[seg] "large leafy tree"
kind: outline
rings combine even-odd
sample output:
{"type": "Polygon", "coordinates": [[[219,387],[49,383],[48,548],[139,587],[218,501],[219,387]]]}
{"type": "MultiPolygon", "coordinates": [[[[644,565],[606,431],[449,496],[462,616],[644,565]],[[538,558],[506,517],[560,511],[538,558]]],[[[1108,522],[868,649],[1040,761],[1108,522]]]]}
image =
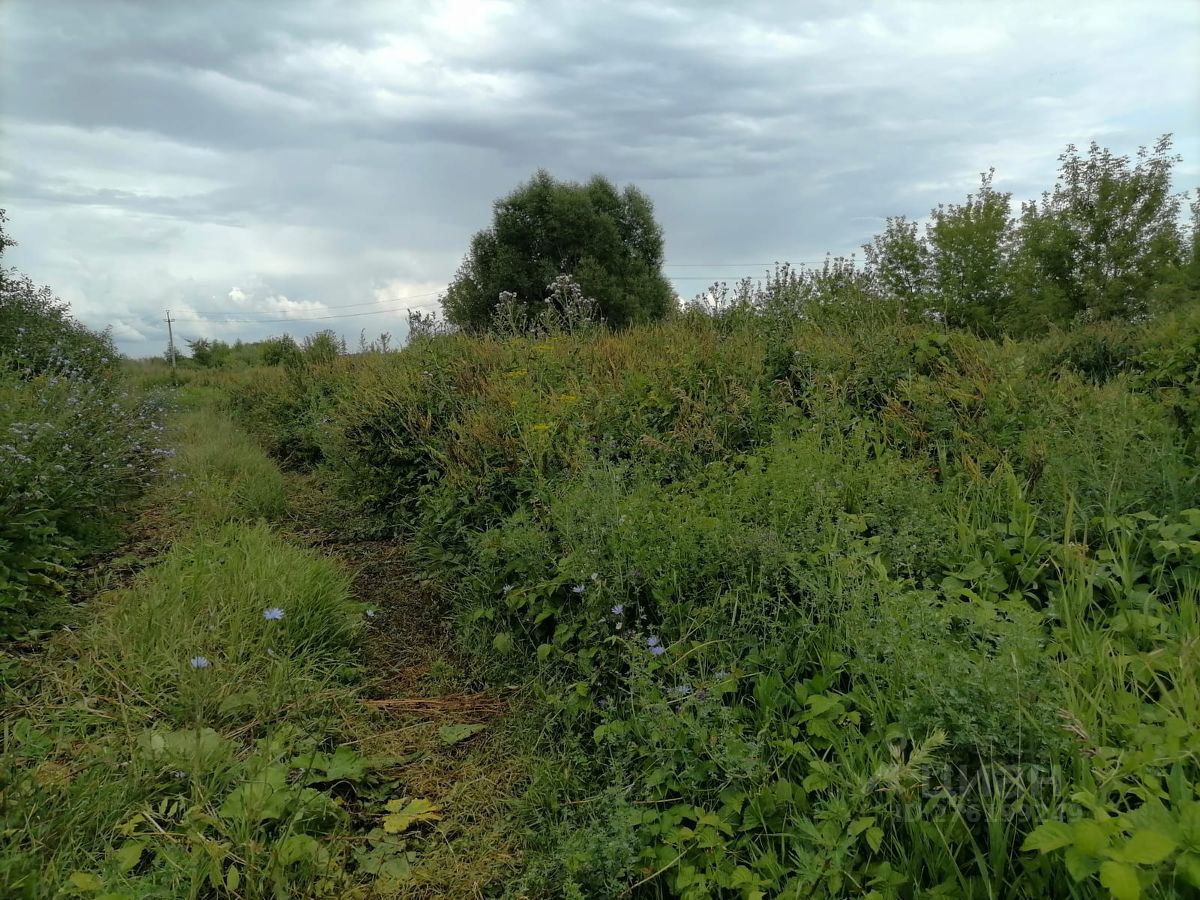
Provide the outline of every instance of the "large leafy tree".
{"type": "Polygon", "coordinates": [[[1079,318],[1134,318],[1152,305],[1177,302],[1193,294],[1200,277],[1194,241],[1180,220],[1182,196],[1171,192],[1172,167],[1179,158],[1172,154],[1169,134],[1130,160],[1093,143],[1085,156],[1072,145],[1061,155],[1057,185],[1038,200],[1023,204],[1018,219],[1011,214],[1011,194],[994,190],[991,172],[984,174],[980,189],[961,204],[938,205],[921,236],[915,224],[901,217],[888,219],[886,230],[864,247],[868,272],[877,288],[912,311],[937,311],[950,326],[966,327],[984,334],[1029,334],[1079,318]]]}
{"type": "Polygon", "coordinates": [[[914,313],[937,312],[948,325],[989,333],[1001,329],[1012,295],[1008,269],[1014,236],[1009,194],[993,189],[993,172],[982,173],[980,189],[960,204],[941,204],[932,210],[923,236],[919,234],[917,224],[902,217],[887,218],[885,230],[864,247],[868,272],[880,290],[914,313]]]}
{"type": "Polygon", "coordinates": [[[1184,234],[1180,227],[1181,196],[1171,192],[1172,167],[1179,158],[1171,153],[1171,137],[1166,134],[1150,148],[1140,148],[1135,161],[1091,143],[1086,157],[1071,145],[1061,157],[1058,184],[1040,200],[1023,205],[1020,221],[1019,274],[1031,305],[1027,318],[1066,319],[1085,312],[1098,317],[1127,317],[1141,313],[1154,287],[1182,263],[1185,251],[1184,234]]]}
{"type": "Polygon", "coordinates": [[[931,284],[935,306],[942,312],[947,323],[985,333],[997,332],[1008,315],[1012,292],[1007,270],[1010,251],[1013,240],[1013,223],[1010,211],[1010,194],[996,191],[992,188],[993,172],[983,174],[979,190],[960,204],[940,205],[932,211],[927,233],[931,262],[931,284]]]}
{"type": "Polygon", "coordinates": [[[903,216],[887,217],[885,231],[874,237],[872,242],[863,246],[867,273],[874,278],[888,297],[898,300],[908,309],[914,309],[924,302],[928,291],[929,269],[929,246],[919,234],[917,224],[903,216]]]}
{"type": "Polygon", "coordinates": [[[601,317],[616,326],[662,317],[673,305],[674,293],[661,271],[664,241],[649,199],[632,185],[621,190],[599,175],[584,183],[558,181],[543,169],[528,182],[495,203],[492,226],[474,235],[467,255],[442,302],[448,320],[470,330],[486,328],[502,292],[511,292],[531,313],[545,305],[549,285],[560,275],[572,275],[586,296],[596,299],[601,317]]]}

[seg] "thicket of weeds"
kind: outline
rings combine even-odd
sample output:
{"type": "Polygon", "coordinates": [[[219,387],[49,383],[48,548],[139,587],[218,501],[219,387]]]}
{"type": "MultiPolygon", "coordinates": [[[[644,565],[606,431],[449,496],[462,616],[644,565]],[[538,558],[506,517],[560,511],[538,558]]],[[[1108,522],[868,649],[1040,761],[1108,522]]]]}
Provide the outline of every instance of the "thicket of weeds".
{"type": "Polygon", "coordinates": [[[400,354],[367,354],[269,378],[224,376],[254,427],[292,435],[344,495],[372,511],[381,527],[411,532],[429,570],[442,575],[454,599],[462,638],[499,680],[530,684],[546,713],[546,762],[518,817],[531,853],[511,894],[538,896],[912,897],[1181,896],[1200,887],[1198,628],[1200,513],[1196,508],[1198,325],[1194,303],[1136,324],[1087,324],[1034,341],[992,341],[891,315],[882,304],[792,302],[769,284],[757,297],[630,331],[422,337],[400,354]]]}
{"type": "Polygon", "coordinates": [[[69,316],[66,304],[25,276],[3,266],[4,252],[13,242],[5,234],[6,213],[0,209],[0,639],[12,639],[53,623],[62,614],[77,564],[112,547],[119,538],[124,507],[145,489],[171,450],[163,445],[163,399],[154,391],[133,390],[123,376],[111,335],[91,331],[69,316]]]}

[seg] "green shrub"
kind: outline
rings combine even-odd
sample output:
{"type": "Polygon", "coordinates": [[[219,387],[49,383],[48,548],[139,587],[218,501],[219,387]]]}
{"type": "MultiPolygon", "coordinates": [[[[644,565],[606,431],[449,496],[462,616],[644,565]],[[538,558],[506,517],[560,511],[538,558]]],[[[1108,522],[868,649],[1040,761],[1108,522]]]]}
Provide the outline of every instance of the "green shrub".
{"type": "MultiPolygon", "coordinates": [[[[92,332],[70,316],[66,304],[16,271],[0,268],[0,637],[11,636],[47,613],[47,603],[65,592],[73,562],[106,546],[112,540],[114,512],[144,488],[159,461],[170,453],[161,447],[159,404],[152,395],[130,393],[121,379],[110,334],[92,332]]],[[[0,209],[0,253],[13,242],[3,233],[4,211],[0,209]]]]}
{"type": "Polygon", "coordinates": [[[115,515],[122,504],[136,496],[171,452],[162,447],[161,404],[151,395],[133,396],[115,383],[52,373],[26,376],[4,367],[0,357],[0,634],[12,634],[46,612],[46,603],[65,592],[73,562],[108,545],[115,537],[115,515]]]}

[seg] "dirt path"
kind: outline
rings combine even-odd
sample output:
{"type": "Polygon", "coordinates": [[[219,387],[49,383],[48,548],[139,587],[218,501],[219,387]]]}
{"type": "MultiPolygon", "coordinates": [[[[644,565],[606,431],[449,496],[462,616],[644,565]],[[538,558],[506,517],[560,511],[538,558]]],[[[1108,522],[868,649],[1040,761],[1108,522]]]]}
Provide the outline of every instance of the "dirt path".
{"type": "Polygon", "coordinates": [[[523,786],[526,770],[510,698],[474,681],[469,664],[456,653],[436,584],[420,575],[400,542],[360,536],[351,517],[338,515],[337,506],[312,476],[293,474],[288,476],[292,513],[285,530],[289,537],[335,558],[352,574],[354,594],[372,611],[365,648],[367,679],[363,692],[375,727],[354,740],[362,752],[398,760],[396,775],[406,795],[431,799],[444,816],[435,831],[416,845],[410,887],[402,896],[427,897],[480,897],[497,895],[520,861],[519,849],[505,820],[523,786]],[[472,726],[468,737],[452,740],[466,730],[449,727],[472,726]]]}

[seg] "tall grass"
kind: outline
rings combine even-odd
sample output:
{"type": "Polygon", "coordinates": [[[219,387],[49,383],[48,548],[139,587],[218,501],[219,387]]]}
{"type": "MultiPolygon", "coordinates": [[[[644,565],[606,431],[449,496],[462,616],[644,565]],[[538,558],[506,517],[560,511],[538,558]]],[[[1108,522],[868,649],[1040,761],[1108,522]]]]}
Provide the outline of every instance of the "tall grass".
{"type": "Polygon", "coordinates": [[[202,406],[180,415],[176,478],[161,485],[151,505],[173,515],[173,544],[129,584],[94,599],[89,624],[56,636],[41,655],[5,656],[3,758],[0,768],[0,882],[11,897],[104,896],[344,896],[358,878],[347,871],[353,845],[338,840],[351,832],[345,805],[372,776],[370,764],[346,750],[333,762],[326,752],[332,739],[353,728],[357,713],[352,684],[361,611],[350,598],[347,576],[327,559],[284,542],[266,523],[284,510],[282,478],[274,464],[224,417],[202,406]],[[336,781],[344,786],[336,802],[326,787],[336,781]]]}

